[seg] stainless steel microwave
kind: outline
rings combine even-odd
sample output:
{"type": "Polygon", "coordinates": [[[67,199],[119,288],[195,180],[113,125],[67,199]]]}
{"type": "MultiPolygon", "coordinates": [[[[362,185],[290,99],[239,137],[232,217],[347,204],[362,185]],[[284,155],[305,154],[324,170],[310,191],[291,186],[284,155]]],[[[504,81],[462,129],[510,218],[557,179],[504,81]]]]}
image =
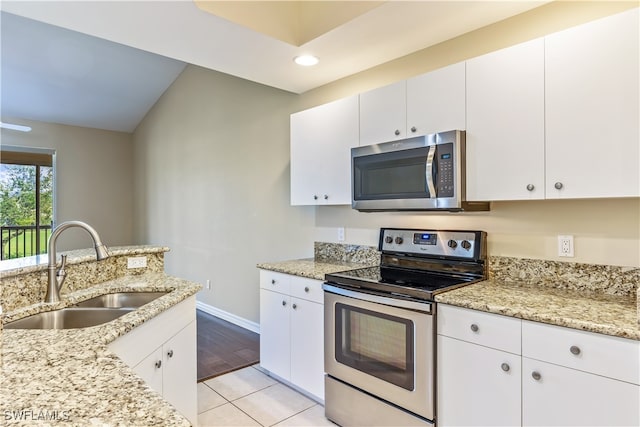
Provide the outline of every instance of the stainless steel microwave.
{"type": "Polygon", "coordinates": [[[466,201],[465,146],[465,131],[455,130],[401,140],[366,146],[351,148],[352,186],[352,208],[362,211],[417,211],[421,210],[474,211],[489,210],[489,202],[470,202],[466,201]]]}

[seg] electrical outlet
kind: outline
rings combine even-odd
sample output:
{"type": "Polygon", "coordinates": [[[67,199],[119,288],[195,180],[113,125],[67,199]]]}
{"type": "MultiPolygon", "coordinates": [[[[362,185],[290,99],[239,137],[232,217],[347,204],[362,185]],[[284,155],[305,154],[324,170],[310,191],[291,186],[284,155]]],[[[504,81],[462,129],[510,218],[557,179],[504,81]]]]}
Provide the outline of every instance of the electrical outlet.
{"type": "Polygon", "coordinates": [[[130,269],[141,268],[145,268],[147,265],[147,260],[146,256],[142,256],[138,257],[128,257],[127,260],[127,268],[130,269]]]}
{"type": "Polygon", "coordinates": [[[338,236],[337,238],[339,242],[345,241],[345,228],[343,227],[338,227],[338,236]]]}
{"type": "Polygon", "coordinates": [[[207,279],[206,282],[206,288],[207,290],[211,290],[211,283],[210,279],[207,279]]]}
{"type": "Polygon", "coordinates": [[[572,235],[558,235],[558,256],[563,257],[574,257],[574,240],[572,235]]]}

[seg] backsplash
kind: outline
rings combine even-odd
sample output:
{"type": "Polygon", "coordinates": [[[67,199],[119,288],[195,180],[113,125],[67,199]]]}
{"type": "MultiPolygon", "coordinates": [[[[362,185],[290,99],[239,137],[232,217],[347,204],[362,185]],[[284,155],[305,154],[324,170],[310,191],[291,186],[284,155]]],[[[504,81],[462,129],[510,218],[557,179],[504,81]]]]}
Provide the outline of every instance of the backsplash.
{"type": "MultiPolygon", "coordinates": [[[[640,268],[565,262],[497,256],[489,256],[488,278],[508,282],[525,282],[541,286],[589,292],[595,292],[620,296],[635,296],[639,292],[640,274],[640,268]]],[[[376,247],[334,243],[314,242],[314,255],[316,260],[333,260],[371,264],[378,264],[380,260],[380,253],[376,247]]]]}
{"type": "MultiPolygon", "coordinates": [[[[67,276],[60,293],[64,295],[78,290],[85,289],[99,283],[126,276],[140,275],[149,272],[164,272],[164,254],[169,248],[161,247],[130,246],[109,248],[110,257],[99,262],[95,260],[95,252],[91,250],[81,250],[65,252],[68,256],[68,261],[65,268],[67,276]],[[143,256],[147,258],[147,268],[127,269],[127,257],[132,256],[143,256]]],[[[0,289],[0,303],[2,310],[6,313],[16,309],[41,302],[45,296],[48,278],[47,263],[28,264],[28,259],[24,259],[24,266],[12,269],[2,269],[2,285],[0,289]]],[[[10,266],[10,262],[2,261],[10,266]]]]}

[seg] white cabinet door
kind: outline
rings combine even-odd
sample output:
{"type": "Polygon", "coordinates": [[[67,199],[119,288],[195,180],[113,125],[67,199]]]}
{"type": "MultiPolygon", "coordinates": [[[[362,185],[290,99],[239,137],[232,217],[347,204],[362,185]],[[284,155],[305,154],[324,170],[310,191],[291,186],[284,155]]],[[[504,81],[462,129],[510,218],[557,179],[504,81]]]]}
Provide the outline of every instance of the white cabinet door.
{"type": "Polygon", "coordinates": [[[520,398],[521,370],[521,356],[439,335],[437,339],[438,350],[437,367],[437,425],[442,426],[515,426],[521,423],[521,402],[520,398]]]}
{"type": "Polygon", "coordinates": [[[359,113],[357,96],[353,96],[290,115],[291,117],[291,143],[290,147],[291,161],[291,205],[351,204],[350,173],[350,148],[358,146],[359,138],[358,117],[359,113]]]}
{"type": "Polygon", "coordinates": [[[465,62],[460,62],[407,80],[407,137],[418,136],[452,130],[462,130],[466,129],[465,96],[465,62]]]}
{"type": "Polygon", "coordinates": [[[466,107],[467,183],[467,199],[472,201],[495,200],[544,199],[544,188],[544,39],[541,38],[468,60],[466,64],[466,85],[467,103],[466,107]]]}
{"type": "Polygon", "coordinates": [[[361,146],[401,139],[407,137],[406,128],[407,107],[406,102],[406,81],[405,80],[360,94],[360,144],[361,146]]]}
{"type": "Polygon", "coordinates": [[[263,368],[287,380],[290,379],[291,352],[290,341],[290,304],[291,300],[290,296],[262,289],[260,291],[260,363],[263,368]]]}
{"type": "Polygon", "coordinates": [[[197,358],[196,344],[197,340],[196,323],[195,320],[165,343],[162,347],[163,373],[163,384],[162,388],[164,398],[171,402],[175,408],[193,422],[197,419],[197,389],[193,386],[197,381],[197,358]]]}
{"type": "Polygon", "coordinates": [[[163,395],[163,370],[162,366],[163,362],[162,349],[160,346],[152,352],[135,366],[133,368],[134,372],[140,376],[152,389],[163,395]]]}
{"type": "Polygon", "coordinates": [[[546,37],[545,69],[546,73],[546,163],[547,169],[546,198],[638,197],[640,192],[639,74],[639,9],[626,12],[563,31],[546,37]]]}
{"type": "Polygon", "coordinates": [[[613,426],[617,425],[636,426],[640,424],[639,412],[640,388],[636,385],[523,357],[522,406],[523,426],[613,426]]]}
{"type": "Polygon", "coordinates": [[[324,399],[324,314],[323,305],[314,302],[293,298],[292,302],[291,319],[291,382],[314,395],[320,399],[324,399]]]}

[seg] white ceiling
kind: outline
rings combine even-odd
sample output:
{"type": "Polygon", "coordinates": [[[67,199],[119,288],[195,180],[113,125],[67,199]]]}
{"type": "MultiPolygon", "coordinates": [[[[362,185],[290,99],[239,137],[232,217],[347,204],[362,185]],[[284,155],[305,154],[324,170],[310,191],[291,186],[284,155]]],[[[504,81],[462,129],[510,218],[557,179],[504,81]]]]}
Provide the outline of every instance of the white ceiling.
{"type": "Polygon", "coordinates": [[[2,115],[7,116],[131,132],[158,98],[188,63],[219,71],[295,93],[300,93],[389,61],[539,6],[547,1],[394,1],[386,2],[346,23],[298,47],[215,16],[200,9],[191,0],[85,1],[4,1],[0,2],[2,13],[2,115]],[[320,58],[320,64],[310,69],[293,64],[293,57],[302,53],[312,53],[320,58]]]}

